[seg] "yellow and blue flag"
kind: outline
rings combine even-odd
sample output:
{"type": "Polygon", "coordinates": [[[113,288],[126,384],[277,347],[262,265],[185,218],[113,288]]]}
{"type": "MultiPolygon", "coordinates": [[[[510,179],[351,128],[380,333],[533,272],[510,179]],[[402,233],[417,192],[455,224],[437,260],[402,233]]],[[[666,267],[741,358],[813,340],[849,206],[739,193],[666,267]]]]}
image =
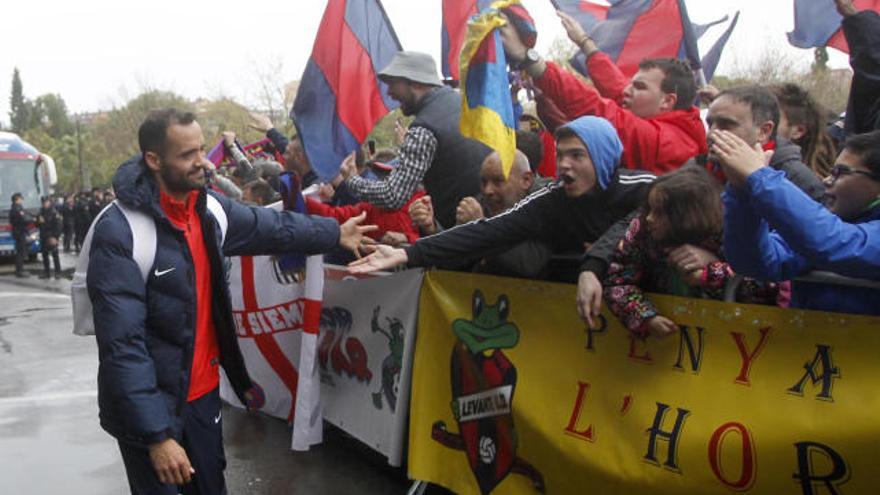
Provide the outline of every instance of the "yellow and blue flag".
{"type": "Polygon", "coordinates": [[[499,0],[469,21],[465,40],[460,57],[462,108],[460,128],[463,135],[480,141],[499,153],[506,178],[511,169],[516,148],[514,109],[509,84],[507,63],[502,44],[500,30],[507,22],[501,14],[502,9],[524,11],[518,0],[499,0]]]}

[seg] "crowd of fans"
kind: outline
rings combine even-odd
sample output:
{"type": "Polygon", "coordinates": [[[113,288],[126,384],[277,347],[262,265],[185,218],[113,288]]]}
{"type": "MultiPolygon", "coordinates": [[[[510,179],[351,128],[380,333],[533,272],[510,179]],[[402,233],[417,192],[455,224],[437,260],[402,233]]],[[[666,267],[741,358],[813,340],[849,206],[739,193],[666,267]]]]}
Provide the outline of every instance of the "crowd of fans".
{"type": "MultiPolygon", "coordinates": [[[[603,300],[627,328],[640,337],[668,335],[677,328],[670,315],[659,315],[647,292],[852,313],[880,314],[880,289],[804,281],[808,273],[821,270],[880,282],[880,79],[880,16],[871,11],[857,12],[848,0],[837,0],[852,54],[853,88],[846,117],[837,123],[809,93],[795,83],[772,86],[741,86],[719,91],[709,86],[698,88],[688,63],[670,59],[644,60],[634,76],[628,79],[573,20],[560,13],[569,37],[586,55],[592,86],[557,65],[530,54],[513,28],[502,28],[506,57],[524,73],[524,85],[536,94],[536,110],[518,116],[517,153],[506,177],[498,153],[460,134],[460,94],[440,81],[430,55],[401,51],[379,75],[405,115],[413,118],[407,129],[398,124],[397,148],[357,151],[342,162],[338,177],[318,179],[297,136],[285,137],[265,116],[253,115],[252,126],[267,136],[259,146],[242,147],[232,132],[223,133],[225,158],[213,171],[211,187],[234,199],[263,206],[282,200],[286,208],[345,221],[361,215],[378,228],[360,261],[345,251],[332,254],[331,262],[350,263],[352,272],[387,269],[404,264],[578,283],[578,312],[592,325],[603,300]],[[709,106],[705,122],[694,102],[699,98],[709,106]]],[[[65,250],[78,250],[89,224],[113,194],[96,190],[91,194],[46,200],[41,218],[48,237],[63,237],[65,250]]]]}

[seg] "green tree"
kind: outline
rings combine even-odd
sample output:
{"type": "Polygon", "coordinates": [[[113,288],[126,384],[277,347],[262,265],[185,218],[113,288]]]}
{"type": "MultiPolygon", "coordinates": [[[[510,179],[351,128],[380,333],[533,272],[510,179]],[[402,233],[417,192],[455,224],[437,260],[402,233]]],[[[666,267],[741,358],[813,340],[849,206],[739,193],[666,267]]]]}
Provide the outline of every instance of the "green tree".
{"type": "Polygon", "coordinates": [[[135,97],[122,107],[90,116],[80,127],[81,139],[85,151],[91,149],[100,150],[100,154],[93,158],[84,153],[84,161],[89,169],[92,185],[105,188],[110,185],[112,177],[119,165],[139,151],[137,132],[142,122],[151,110],[170,107],[174,107],[182,111],[195,111],[194,105],[181,96],[168,91],[148,90],[135,97]]]}
{"type": "Polygon", "coordinates": [[[211,148],[221,137],[221,133],[227,131],[235,132],[239,141],[243,144],[251,143],[263,139],[265,135],[247,126],[251,120],[248,109],[233,100],[225,97],[214,101],[203,101],[198,103],[197,114],[207,146],[211,148]]]}
{"type": "Polygon", "coordinates": [[[24,96],[23,87],[19,71],[16,67],[13,72],[12,85],[10,99],[10,110],[9,114],[12,131],[18,133],[23,133],[28,127],[30,121],[29,110],[29,105],[24,96]]]}
{"type": "Polygon", "coordinates": [[[74,132],[74,125],[70,118],[66,104],[62,97],[57,94],[45,94],[36,98],[30,106],[32,117],[32,128],[41,125],[47,129],[48,134],[57,139],[74,132]]]}

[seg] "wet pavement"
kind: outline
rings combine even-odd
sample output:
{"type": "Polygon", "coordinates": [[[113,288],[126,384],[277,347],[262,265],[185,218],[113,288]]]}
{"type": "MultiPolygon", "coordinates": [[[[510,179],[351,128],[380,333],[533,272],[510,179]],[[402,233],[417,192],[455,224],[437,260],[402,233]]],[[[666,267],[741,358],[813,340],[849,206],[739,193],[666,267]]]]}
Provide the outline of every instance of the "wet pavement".
{"type": "MultiPolygon", "coordinates": [[[[35,495],[62,493],[68,495],[111,495],[128,493],[123,466],[114,440],[99,427],[96,400],[97,351],[92,337],[78,337],[71,334],[69,280],[15,279],[10,262],[0,263],[0,494],[35,495]]],[[[325,428],[325,442],[308,452],[290,452],[290,429],[283,421],[257,414],[224,407],[224,433],[228,466],[226,475],[230,494],[404,494],[410,484],[402,470],[388,467],[384,459],[343,433],[329,426],[325,428]]],[[[75,262],[72,256],[63,256],[62,265],[70,267],[75,262]]],[[[30,263],[29,269],[35,276],[42,267],[30,263]]]]}

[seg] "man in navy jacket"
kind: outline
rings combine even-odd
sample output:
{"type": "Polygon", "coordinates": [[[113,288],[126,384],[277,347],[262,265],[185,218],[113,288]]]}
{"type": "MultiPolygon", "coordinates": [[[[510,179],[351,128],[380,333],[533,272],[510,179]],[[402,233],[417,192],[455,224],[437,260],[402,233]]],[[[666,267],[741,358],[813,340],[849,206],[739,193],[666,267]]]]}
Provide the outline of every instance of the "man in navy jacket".
{"type": "Polygon", "coordinates": [[[221,365],[240,399],[246,403],[251,384],[238,346],[224,268],[224,256],[278,254],[291,252],[320,253],[339,246],[356,251],[368,227],[359,226],[362,216],[340,226],[333,220],[244,206],[206,189],[207,173],[204,139],[193,114],[169,109],[152,112],[139,128],[141,155],[120,166],[113,181],[118,200],[129,209],[145,212],[155,220],[156,244],[154,263],[145,282],[133,254],[132,230],[121,209],[114,204],[100,217],[94,228],[87,278],[99,351],[98,396],[101,426],[118,440],[132,494],[163,494],[192,493],[217,495],[226,493],[218,385],[221,365]],[[212,213],[209,203],[224,210],[222,215],[212,213]],[[225,235],[219,217],[225,217],[225,235]]]}

